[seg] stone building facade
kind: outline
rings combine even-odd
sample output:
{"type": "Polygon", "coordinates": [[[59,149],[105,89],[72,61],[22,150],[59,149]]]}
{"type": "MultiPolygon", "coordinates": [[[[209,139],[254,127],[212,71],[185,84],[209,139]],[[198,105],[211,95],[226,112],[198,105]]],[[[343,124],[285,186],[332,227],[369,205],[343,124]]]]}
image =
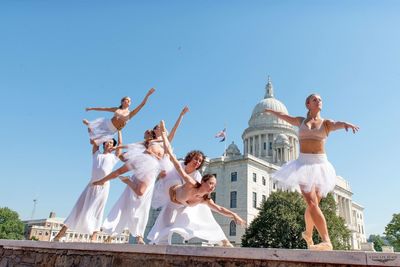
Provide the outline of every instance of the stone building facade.
{"type": "MultiPolygon", "coordinates": [[[[52,241],[57,234],[61,229],[63,225],[64,218],[56,217],[56,213],[51,212],[48,218],[23,221],[25,228],[25,239],[30,240],[48,241],[52,241]]],[[[65,236],[62,240],[64,242],[91,242],[91,236],[88,234],[81,233],[68,229],[65,236]]],[[[125,231],[124,233],[115,237],[112,241],[114,243],[129,243],[129,232],[125,231]]],[[[100,232],[97,235],[96,243],[104,243],[110,235],[100,232]]]]}

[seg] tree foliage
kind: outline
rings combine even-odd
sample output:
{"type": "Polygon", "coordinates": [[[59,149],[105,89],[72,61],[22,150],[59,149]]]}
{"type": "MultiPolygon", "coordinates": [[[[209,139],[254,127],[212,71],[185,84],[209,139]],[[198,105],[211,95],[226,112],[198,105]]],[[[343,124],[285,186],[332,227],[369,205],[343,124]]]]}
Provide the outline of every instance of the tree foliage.
{"type": "Polygon", "coordinates": [[[375,252],[376,251],[382,251],[382,246],[386,245],[385,244],[385,242],[383,238],[379,235],[370,235],[368,239],[368,242],[372,242],[374,245],[375,252]]]}
{"type": "Polygon", "coordinates": [[[393,217],[389,224],[385,227],[385,233],[386,238],[391,246],[393,246],[395,251],[399,252],[400,250],[400,213],[396,214],[393,214],[393,217]]]}
{"type": "Polygon", "coordinates": [[[6,207],[2,208],[0,208],[0,239],[14,239],[19,240],[24,238],[24,226],[22,222],[19,218],[19,217],[18,213],[6,207]]]}
{"type": "MultiPolygon", "coordinates": [[[[262,204],[259,215],[255,218],[247,229],[242,239],[242,245],[246,247],[262,247],[285,248],[291,248],[302,249],[306,248],[306,243],[301,237],[301,232],[305,230],[304,214],[306,206],[300,194],[296,192],[287,192],[280,191],[272,193],[268,198],[267,201],[262,204]]],[[[332,195],[328,195],[328,197],[321,202],[321,208],[328,222],[328,228],[334,249],[349,249],[348,241],[350,237],[350,233],[344,224],[344,220],[336,215],[336,204],[332,195]]],[[[314,242],[319,243],[317,232],[315,230],[314,237],[314,242]]]]}

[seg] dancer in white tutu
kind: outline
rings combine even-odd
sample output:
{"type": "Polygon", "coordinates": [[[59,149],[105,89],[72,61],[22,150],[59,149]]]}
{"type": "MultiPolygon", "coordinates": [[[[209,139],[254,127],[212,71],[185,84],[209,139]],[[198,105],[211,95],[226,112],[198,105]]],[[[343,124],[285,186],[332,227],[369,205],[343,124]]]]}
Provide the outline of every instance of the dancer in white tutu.
{"type": "MultiPolygon", "coordinates": [[[[105,204],[107,200],[109,192],[109,183],[104,184],[104,186],[96,186],[92,185],[92,182],[110,173],[119,160],[121,154],[121,150],[117,149],[114,154],[112,152],[117,143],[114,139],[104,142],[103,147],[104,153],[99,153],[99,147],[95,144],[93,144],[92,152],[93,154],[92,175],[91,180],[84,190],[81,194],[70,214],[64,222],[63,226],[59,233],[54,237],[53,241],[59,241],[65,234],[68,229],[72,229],[78,232],[92,235],[91,240],[96,241],[96,234],[100,229],[102,223],[105,204]]],[[[122,144],[122,138],[121,131],[118,131],[118,144],[122,144]]]]}
{"type": "Polygon", "coordinates": [[[347,130],[350,128],[355,134],[359,129],[359,127],[347,122],[335,121],[321,118],[320,114],[322,107],[322,102],[321,97],[317,94],[312,94],[306,98],[305,104],[308,110],[307,117],[294,117],[266,108],[265,112],[269,112],[295,126],[299,127],[300,154],[298,159],[289,162],[282,166],[278,171],[273,174],[273,178],[282,186],[286,188],[300,188],[307,205],[305,216],[306,230],[302,234],[303,239],[305,240],[309,249],[316,250],[331,250],[333,249],[330,239],[325,218],[319,207],[319,201],[335,188],[336,175],[335,170],[331,164],[327,159],[325,152],[325,142],[330,132],[341,129],[347,130]],[[314,225],[321,237],[322,242],[316,245],[313,244],[312,236],[314,225]]]}
{"type": "Polygon", "coordinates": [[[147,93],[143,100],[134,110],[130,111],[129,108],[132,100],[128,97],[121,98],[121,104],[119,107],[105,108],[86,108],[86,111],[90,111],[92,110],[99,111],[103,111],[114,112],[114,116],[110,119],[103,118],[99,118],[92,121],[85,120],[84,118],[83,123],[88,126],[88,129],[91,142],[93,142],[99,145],[108,140],[113,138],[116,132],[123,129],[129,120],[139,112],[146,103],[150,95],[154,93],[155,89],[151,88],[147,93]]]}
{"type": "MultiPolygon", "coordinates": [[[[120,177],[133,191],[126,188],[120,198],[114,206],[103,224],[103,231],[113,235],[120,233],[125,229],[128,228],[131,234],[135,236],[137,244],[144,244],[143,237],[149,214],[155,181],[162,170],[168,171],[172,167],[168,158],[164,158],[164,153],[163,142],[161,138],[161,132],[158,124],[150,133],[146,131],[145,135],[149,138],[144,143],[144,149],[140,149],[140,144],[134,144],[130,152],[128,145],[128,150],[124,156],[127,160],[123,166],[101,179],[92,184],[101,185],[108,180],[113,179],[131,170],[135,173],[131,178],[122,176],[120,177]]],[[[168,138],[172,140],[183,117],[189,111],[186,106],[180,114],[168,138]]]]}
{"type": "Polygon", "coordinates": [[[201,182],[196,181],[192,176],[187,174],[182,164],[178,161],[173,153],[169,142],[165,132],[165,127],[163,121],[161,123],[162,135],[164,143],[165,152],[169,154],[170,158],[176,169],[177,173],[185,182],[183,184],[179,181],[171,184],[168,190],[169,201],[163,208],[155,224],[147,237],[154,243],[159,244],[170,241],[173,231],[183,236],[185,240],[195,237],[207,240],[211,243],[216,243],[221,242],[225,246],[233,246],[226,238],[221,228],[212,216],[211,209],[225,216],[232,218],[238,225],[245,225],[245,221],[235,213],[214,203],[209,194],[214,191],[217,182],[215,176],[208,174],[203,176],[201,182]]]}

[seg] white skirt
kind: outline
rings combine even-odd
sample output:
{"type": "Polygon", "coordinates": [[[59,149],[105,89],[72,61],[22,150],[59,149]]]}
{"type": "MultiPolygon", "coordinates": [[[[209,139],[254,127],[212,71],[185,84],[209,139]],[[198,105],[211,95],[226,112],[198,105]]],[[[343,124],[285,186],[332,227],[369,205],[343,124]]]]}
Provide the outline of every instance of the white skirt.
{"type": "Polygon", "coordinates": [[[287,189],[299,189],[307,193],[311,191],[314,186],[320,196],[324,197],[335,188],[336,180],[336,175],[335,170],[328,160],[326,154],[310,154],[300,153],[298,158],[283,165],[279,170],[272,174],[272,178],[277,181],[280,186],[287,189]]]}
{"type": "MultiPolygon", "coordinates": [[[[143,237],[148,220],[154,186],[154,183],[149,185],[145,193],[141,197],[137,196],[131,188],[127,186],[122,194],[109,213],[102,226],[103,232],[114,236],[122,233],[126,228],[134,236],[139,236],[143,237]]],[[[130,179],[133,181],[135,178],[133,175],[130,179]]]]}
{"type": "Polygon", "coordinates": [[[92,140],[99,146],[103,143],[109,140],[114,138],[115,133],[118,131],[112,123],[113,122],[109,119],[103,118],[99,118],[89,122],[88,126],[90,139],[92,140]]]}
{"type": "Polygon", "coordinates": [[[172,234],[176,233],[182,236],[185,241],[196,237],[207,241],[212,244],[215,244],[227,239],[222,229],[215,219],[209,207],[204,204],[199,204],[195,206],[185,206],[176,204],[169,201],[166,205],[164,205],[154,225],[150,231],[147,237],[152,244],[171,244],[172,234]]]}
{"type": "Polygon", "coordinates": [[[104,211],[105,206],[109,193],[110,183],[106,182],[103,186],[93,186],[90,182],[83,191],[70,214],[64,222],[64,225],[70,229],[78,232],[87,234],[91,234],[96,231],[99,231],[102,222],[104,211]]]}

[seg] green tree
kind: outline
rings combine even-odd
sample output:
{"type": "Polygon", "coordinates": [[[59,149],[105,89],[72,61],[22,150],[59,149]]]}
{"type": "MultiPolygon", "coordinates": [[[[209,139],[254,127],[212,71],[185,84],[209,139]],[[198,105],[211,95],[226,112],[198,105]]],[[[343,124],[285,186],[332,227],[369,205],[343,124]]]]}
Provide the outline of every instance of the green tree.
{"type": "Polygon", "coordinates": [[[374,245],[375,252],[376,251],[382,251],[382,246],[386,245],[385,244],[385,242],[383,238],[379,235],[370,235],[368,239],[368,242],[372,242],[374,245]]]}
{"type": "Polygon", "coordinates": [[[281,191],[272,193],[262,205],[258,216],[254,219],[246,230],[244,235],[242,238],[242,245],[245,247],[263,247],[286,248],[306,248],[306,243],[300,238],[299,238],[304,227],[304,219],[303,215],[306,207],[300,195],[296,192],[282,192],[281,191]]]}
{"type": "Polygon", "coordinates": [[[400,213],[396,214],[393,214],[393,217],[389,224],[385,227],[385,233],[386,238],[391,246],[393,246],[395,251],[398,252],[400,251],[400,213]]]}
{"type": "Polygon", "coordinates": [[[15,239],[19,240],[24,238],[24,226],[19,217],[18,213],[6,207],[2,208],[0,208],[0,239],[15,239]]]}
{"type": "MultiPolygon", "coordinates": [[[[306,245],[305,241],[301,239],[301,232],[305,229],[304,214],[306,206],[301,195],[296,192],[287,192],[279,191],[273,193],[268,197],[267,201],[262,204],[259,215],[255,218],[247,229],[242,239],[242,245],[245,247],[263,247],[288,248],[305,249],[306,245]]],[[[321,202],[321,207],[327,219],[328,227],[334,249],[349,249],[348,241],[351,234],[344,224],[344,220],[336,215],[336,205],[332,195],[328,195],[328,197],[321,202]]],[[[317,234],[315,230],[314,237],[314,241],[319,242],[317,234]]]]}

